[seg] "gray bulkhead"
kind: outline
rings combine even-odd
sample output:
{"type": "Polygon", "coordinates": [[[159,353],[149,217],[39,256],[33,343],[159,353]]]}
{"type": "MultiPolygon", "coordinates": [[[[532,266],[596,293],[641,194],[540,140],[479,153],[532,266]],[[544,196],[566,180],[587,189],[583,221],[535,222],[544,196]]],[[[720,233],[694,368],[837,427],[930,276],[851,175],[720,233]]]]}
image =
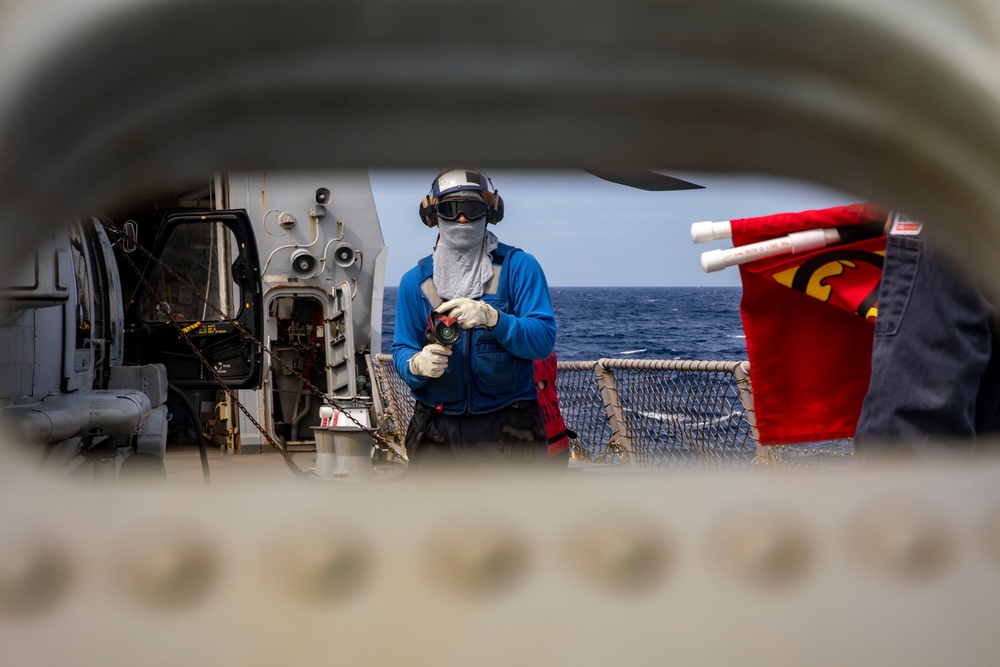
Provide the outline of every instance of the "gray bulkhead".
{"type": "MultiPolygon", "coordinates": [[[[344,401],[366,400],[372,393],[365,355],[380,350],[381,315],[386,253],[367,170],[340,171],[231,173],[219,179],[226,194],[216,199],[220,207],[245,209],[253,223],[262,270],[268,371],[261,390],[240,390],[239,399],[276,442],[307,447],[315,446],[311,428],[320,424],[319,410],[325,394],[344,401]],[[305,377],[313,387],[309,387],[299,376],[305,377]]],[[[239,440],[227,443],[231,451],[253,453],[269,446],[244,414],[230,410],[231,419],[239,419],[239,440]]]]}

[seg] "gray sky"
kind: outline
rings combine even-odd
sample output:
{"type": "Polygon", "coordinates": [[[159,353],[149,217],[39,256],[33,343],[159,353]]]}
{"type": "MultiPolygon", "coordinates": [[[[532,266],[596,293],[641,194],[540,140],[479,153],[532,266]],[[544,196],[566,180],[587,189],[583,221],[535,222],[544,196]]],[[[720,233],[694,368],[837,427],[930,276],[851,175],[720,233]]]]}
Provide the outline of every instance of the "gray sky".
{"type": "MultiPolygon", "coordinates": [[[[505,219],[491,228],[503,242],[520,247],[538,258],[551,286],[736,286],[740,284],[736,267],[706,275],[700,267],[700,253],[708,249],[730,247],[728,240],[696,245],[690,239],[690,224],[701,220],[724,220],[827,207],[856,202],[862,199],[809,184],[765,177],[673,172],[666,173],[705,186],[702,190],[670,192],[647,192],[607,182],[580,171],[514,171],[485,169],[505,201],[505,219]]],[[[417,212],[420,200],[428,191],[436,169],[401,171],[371,170],[371,182],[388,254],[386,285],[397,286],[402,274],[432,249],[437,233],[421,224],[417,212]]]]}

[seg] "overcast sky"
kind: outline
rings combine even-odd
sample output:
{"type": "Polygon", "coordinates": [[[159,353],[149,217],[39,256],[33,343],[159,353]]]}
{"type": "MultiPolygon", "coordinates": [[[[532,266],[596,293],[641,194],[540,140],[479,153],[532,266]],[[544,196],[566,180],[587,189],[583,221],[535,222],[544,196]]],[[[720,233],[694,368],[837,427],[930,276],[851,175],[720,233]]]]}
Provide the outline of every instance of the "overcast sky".
{"type": "MultiPolygon", "coordinates": [[[[664,172],[704,186],[704,190],[648,192],[606,182],[584,172],[562,171],[529,172],[485,169],[505,201],[505,219],[491,228],[501,240],[533,254],[542,265],[550,286],[739,286],[738,269],[730,268],[710,274],[702,272],[699,255],[705,250],[731,246],[728,241],[697,245],[690,240],[690,224],[701,220],[725,220],[826,207],[857,202],[859,198],[809,184],[756,176],[731,176],[674,172],[664,172]]],[[[371,182],[388,255],[386,285],[397,286],[401,275],[431,250],[437,233],[421,224],[417,212],[420,200],[428,191],[436,169],[407,171],[371,171],[371,182]]]]}

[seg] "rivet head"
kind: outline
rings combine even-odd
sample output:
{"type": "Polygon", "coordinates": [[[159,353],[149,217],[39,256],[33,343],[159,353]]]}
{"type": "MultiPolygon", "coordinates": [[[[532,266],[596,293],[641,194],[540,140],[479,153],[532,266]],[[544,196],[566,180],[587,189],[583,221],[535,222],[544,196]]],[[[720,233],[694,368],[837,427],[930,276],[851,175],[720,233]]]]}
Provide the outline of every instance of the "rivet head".
{"type": "Polygon", "coordinates": [[[736,579],[752,586],[773,589],[787,588],[801,582],[810,572],[815,560],[815,547],[811,538],[804,528],[793,519],[774,512],[751,516],[731,516],[718,525],[711,540],[711,548],[716,562],[736,579]]]}
{"type": "Polygon", "coordinates": [[[349,531],[338,533],[327,532],[283,540],[282,546],[274,550],[268,562],[268,571],[278,573],[287,586],[300,598],[315,603],[323,604],[340,602],[356,596],[371,579],[373,568],[373,557],[370,547],[356,534],[349,531]]]}
{"type": "Polygon", "coordinates": [[[571,533],[567,541],[568,561],[579,574],[610,592],[629,594],[648,593],[664,580],[672,562],[670,546],[664,533],[652,524],[632,519],[624,519],[619,517],[593,521],[589,519],[586,525],[571,533]]]}
{"type": "Polygon", "coordinates": [[[955,560],[957,549],[955,537],[945,521],[928,510],[920,508],[917,502],[905,505],[889,505],[873,508],[864,515],[858,518],[850,530],[849,543],[856,558],[867,567],[898,580],[912,582],[934,579],[944,573],[955,560]]]}
{"type": "Polygon", "coordinates": [[[488,521],[456,522],[435,534],[428,552],[428,561],[433,576],[455,592],[472,597],[493,597],[512,590],[525,578],[531,566],[531,557],[525,540],[513,530],[497,525],[489,525],[488,521]]]}
{"type": "Polygon", "coordinates": [[[201,602],[209,593],[218,579],[221,571],[220,559],[211,543],[193,534],[179,534],[175,532],[148,539],[139,539],[127,548],[125,561],[120,573],[122,582],[127,593],[133,598],[150,606],[166,610],[181,610],[190,608],[201,602]]]}
{"type": "Polygon", "coordinates": [[[54,608],[65,596],[72,582],[72,569],[70,560],[65,551],[50,543],[34,541],[25,541],[5,546],[0,554],[0,609],[5,615],[26,617],[39,614],[54,608]]]}

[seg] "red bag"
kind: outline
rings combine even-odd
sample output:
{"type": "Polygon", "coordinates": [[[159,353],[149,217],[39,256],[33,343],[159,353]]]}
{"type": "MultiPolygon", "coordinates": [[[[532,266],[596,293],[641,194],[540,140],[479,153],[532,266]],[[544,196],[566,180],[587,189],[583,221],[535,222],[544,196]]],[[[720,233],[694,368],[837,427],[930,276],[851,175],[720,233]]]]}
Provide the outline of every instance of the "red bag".
{"type": "Polygon", "coordinates": [[[567,428],[560,410],[556,386],[557,366],[557,358],[554,352],[545,360],[536,360],[534,364],[534,380],[538,390],[538,401],[543,415],[548,443],[548,455],[551,457],[563,452],[570,447],[571,432],[567,428]]]}

